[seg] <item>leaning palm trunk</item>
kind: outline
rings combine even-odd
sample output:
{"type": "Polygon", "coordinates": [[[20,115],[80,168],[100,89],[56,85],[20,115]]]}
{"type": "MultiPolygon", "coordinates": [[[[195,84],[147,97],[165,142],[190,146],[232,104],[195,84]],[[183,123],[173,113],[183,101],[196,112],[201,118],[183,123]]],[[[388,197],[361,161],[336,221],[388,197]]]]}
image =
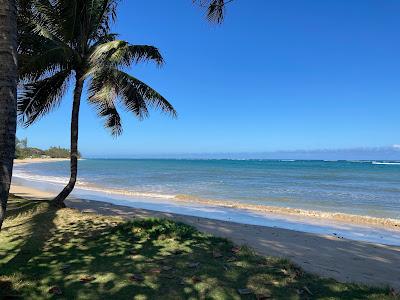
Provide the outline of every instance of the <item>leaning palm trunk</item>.
{"type": "Polygon", "coordinates": [[[16,111],[16,97],[17,75],[17,66],[16,41],[17,33],[16,10],[16,5],[15,0],[0,0],[0,231],[4,220],[12,175],[13,161],[15,154],[16,111]]]}
{"type": "Polygon", "coordinates": [[[84,81],[82,74],[83,73],[78,71],[76,74],[76,84],[74,92],[73,109],[72,109],[70,146],[71,147],[70,154],[70,178],[68,183],[55,199],[51,200],[53,205],[60,208],[65,207],[65,200],[73,190],[76,183],[77,178],[78,164],[78,138],[79,120],[79,116],[80,104],[84,81]]]}

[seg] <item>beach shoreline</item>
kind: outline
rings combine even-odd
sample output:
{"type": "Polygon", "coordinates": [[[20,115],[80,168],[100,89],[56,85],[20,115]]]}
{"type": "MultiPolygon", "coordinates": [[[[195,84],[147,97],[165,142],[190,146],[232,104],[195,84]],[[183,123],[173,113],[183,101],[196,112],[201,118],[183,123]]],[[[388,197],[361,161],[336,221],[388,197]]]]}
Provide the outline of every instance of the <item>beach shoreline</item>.
{"type": "MultiPolygon", "coordinates": [[[[201,231],[222,237],[228,238],[238,244],[249,246],[261,255],[282,257],[289,259],[307,271],[328,278],[333,278],[342,282],[355,282],[378,286],[390,285],[400,291],[400,278],[398,278],[397,266],[400,265],[400,246],[391,246],[374,243],[344,239],[337,236],[310,233],[274,227],[244,224],[187,215],[136,208],[99,201],[76,198],[69,198],[66,203],[68,207],[77,209],[83,213],[95,213],[105,215],[119,216],[126,219],[151,217],[166,218],[192,225],[201,231]]],[[[13,185],[11,191],[15,195],[34,200],[48,200],[54,197],[53,193],[27,187],[13,185]]]]}
{"type": "MultiPolygon", "coordinates": [[[[295,214],[296,209],[287,214],[283,208],[275,208],[254,210],[236,206],[217,205],[214,203],[205,202],[201,203],[197,202],[175,201],[168,199],[136,198],[118,196],[114,194],[108,194],[104,191],[95,193],[83,190],[78,185],[69,199],[78,199],[104,203],[136,209],[142,209],[160,212],[225,221],[242,224],[281,228],[314,234],[319,234],[331,236],[337,238],[400,246],[400,231],[396,224],[385,222],[387,219],[379,220],[382,222],[358,222],[359,217],[343,220],[343,218],[331,219],[333,218],[323,218],[323,215],[316,215],[308,211],[304,214],[295,214]],[[392,226],[384,226],[389,223],[392,226]]],[[[10,191],[16,195],[33,197],[43,199],[50,199],[56,196],[61,187],[57,185],[51,185],[28,181],[29,184],[22,183],[14,181],[10,191]]]]}
{"type": "MultiPolygon", "coordinates": [[[[152,200],[156,199],[156,201],[162,204],[168,204],[173,203],[179,205],[201,205],[213,207],[217,207],[221,209],[232,209],[246,211],[250,213],[258,213],[272,215],[277,215],[281,217],[295,218],[299,217],[304,218],[309,218],[321,222],[325,221],[338,223],[358,225],[371,226],[378,228],[396,230],[400,230],[400,219],[394,218],[366,215],[349,212],[345,212],[313,209],[290,206],[246,203],[227,199],[211,199],[184,194],[160,195],[151,193],[132,191],[128,189],[113,188],[100,186],[87,182],[82,182],[78,180],[76,188],[88,193],[92,193],[107,195],[107,197],[122,197],[128,199],[142,198],[152,200]]],[[[46,158],[15,160],[15,165],[46,163],[68,161],[68,159],[46,158]]],[[[68,178],[61,180],[57,178],[58,181],[50,182],[54,184],[65,184],[68,178]]],[[[42,178],[38,181],[33,178],[24,178],[25,174],[21,175],[22,180],[41,182],[42,178]]]]}

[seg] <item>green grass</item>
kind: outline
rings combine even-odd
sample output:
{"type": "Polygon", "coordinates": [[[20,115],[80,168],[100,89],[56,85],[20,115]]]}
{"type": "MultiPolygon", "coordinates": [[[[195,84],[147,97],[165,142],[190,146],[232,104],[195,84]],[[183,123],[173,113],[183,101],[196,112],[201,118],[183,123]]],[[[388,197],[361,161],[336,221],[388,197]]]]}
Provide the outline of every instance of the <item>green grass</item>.
{"type": "Polygon", "coordinates": [[[389,291],[351,284],[340,284],[333,280],[323,279],[307,274],[286,260],[257,256],[249,249],[243,247],[238,250],[229,241],[201,233],[187,225],[163,219],[148,219],[125,222],[120,218],[86,214],[70,209],[54,210],[45,202],[33,201],[12,197],[9,206],[9,216],[0,235],[0,299],[7,299],[158,299],[256,299],[257,295],[269,295],[274,299],[394,299],[389,291]],[[48,293],[52,287],[58,287],[62,292],[61,296],[48,293]],[[239,295],[238,289],[248,289],[253,292],[248,295],[239,295]]]}

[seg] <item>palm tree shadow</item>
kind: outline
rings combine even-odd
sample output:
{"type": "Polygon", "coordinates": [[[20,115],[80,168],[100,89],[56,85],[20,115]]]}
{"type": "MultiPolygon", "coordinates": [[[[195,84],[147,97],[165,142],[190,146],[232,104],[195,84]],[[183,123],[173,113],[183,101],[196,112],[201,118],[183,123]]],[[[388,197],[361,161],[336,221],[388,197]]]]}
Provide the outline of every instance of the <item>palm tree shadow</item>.
{"type": "MultiPolygon", "coordinates": [[[[41,254],[44,246],[52,236],[55,228],[54,219],[58,211],[54,209],[47,203],[40,203],[38,206],[38,201],[34,201],[31,203],[23,205],[20,210],[15,210],[14,217],[25,212],[30,209],[34,211],[36,205],[36,211],[31,219],[20,225],[20,226],[24,226],[28,225],[27,231],[24,236],[19,236],[18,238],[23,240],[22,244],[17,243],[15,248],[10,249],[6,255],[12,252],[17,253],[2,267],[6,270],[18,270],[26,266],[32,258],[41,254]]],[[[7,229],[14,228],[11,226],[5,228],[7,229]]]]}

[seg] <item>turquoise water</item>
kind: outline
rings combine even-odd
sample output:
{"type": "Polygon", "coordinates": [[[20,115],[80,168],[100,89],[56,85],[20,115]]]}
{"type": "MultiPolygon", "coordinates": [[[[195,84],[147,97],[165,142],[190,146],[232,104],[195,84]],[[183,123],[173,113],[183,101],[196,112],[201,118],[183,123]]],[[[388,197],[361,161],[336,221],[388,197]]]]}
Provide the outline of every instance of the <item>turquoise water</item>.
{"type": "MultiPolygon", "coordinates": [[[[227,200],[245,203],[268,205],[356,214],[400,219],[400,164],[395,162],[349,161],[291,161],[269,160],[172,160],[153,159],[149,160],[133,159],[88,159],[79,162],[79,185],[87,190],[96,189],[124,191],[146,197],[171,199],[178,195],[185,197],[195,197],[213,200],[227,200]]],[[[69,162],[45,163],[21,165],[15,167],[14,177],[61,184],[67,180],[69,169],[69,162]]]]}

